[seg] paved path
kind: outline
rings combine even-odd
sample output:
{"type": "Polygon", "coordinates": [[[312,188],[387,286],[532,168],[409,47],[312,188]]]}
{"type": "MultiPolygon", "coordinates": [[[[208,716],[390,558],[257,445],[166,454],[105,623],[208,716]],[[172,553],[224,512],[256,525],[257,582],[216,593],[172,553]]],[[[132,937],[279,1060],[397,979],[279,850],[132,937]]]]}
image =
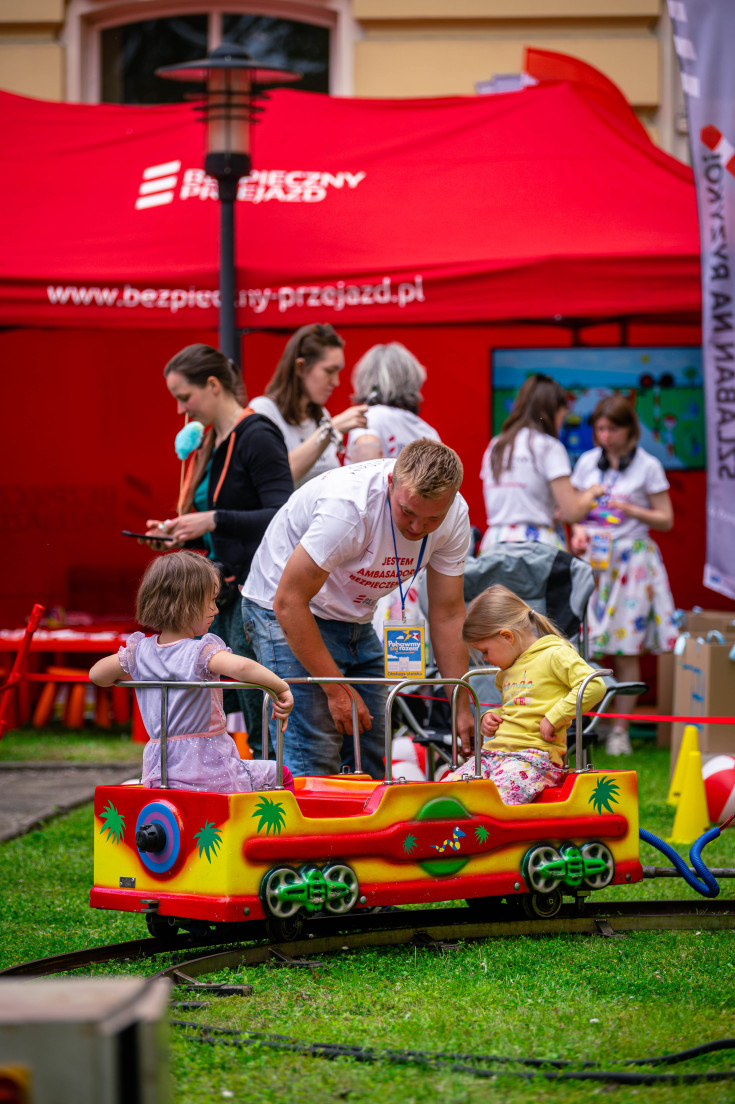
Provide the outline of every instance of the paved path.
{"type": "Polygon", "coordinates": [[[0,763],[0,841],[11,839],[29,831],[48,819],[93,799],[95,786],[105,784],[115,784],[140,775],[140,763],[133,762],[111,763],[81,763],[73,765],[61,763],[29,762],[25,763],[0,763]]]}

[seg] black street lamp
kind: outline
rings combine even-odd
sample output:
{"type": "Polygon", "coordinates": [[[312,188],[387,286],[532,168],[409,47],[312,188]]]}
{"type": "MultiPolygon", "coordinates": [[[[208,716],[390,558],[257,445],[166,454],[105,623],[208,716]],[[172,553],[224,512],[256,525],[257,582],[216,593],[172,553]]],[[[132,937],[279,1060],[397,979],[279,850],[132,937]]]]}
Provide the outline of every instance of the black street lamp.
{"type": "Polygon", "coordinates": [[[240,360],[235,325],[235,263],[234,208],[239,179],[251,172],[250,141],[250,127],[260,109],[255,102],[263,84],[299,80],[301,75],[256,62],[240,45],[230,43],[219,46],[206,58],[156,69],[156,75],[164,78],[206,85],[206,100],[199,106],[206,124],[206,141],[205,172],[217,180],[221,212],[219,342],[220,350],[238,365],[240,360]]]}

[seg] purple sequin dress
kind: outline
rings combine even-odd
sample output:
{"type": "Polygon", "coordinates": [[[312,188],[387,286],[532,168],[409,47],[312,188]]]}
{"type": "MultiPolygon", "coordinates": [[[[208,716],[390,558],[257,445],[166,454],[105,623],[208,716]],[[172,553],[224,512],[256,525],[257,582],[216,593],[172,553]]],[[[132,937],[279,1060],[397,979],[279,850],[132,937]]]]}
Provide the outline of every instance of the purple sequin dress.
{"type": "MultiPolygon", "coordinates": [[[[167,780],[169,788],[215,792],[246,792],[274,789],[276,784],[276,764],[270,761],[241,759],[233,740],[226,731],[221,689],[169,689],[167,699],[167,780]]],[[[210,671],[208,665],[212,656],[221,650],[231,651],[219,637],[211,632],[199,639],[186,638],[167,645],[159,645],[157,636],[147,637],[141,632],[134,632],[119,650],[118,659],[124,671],[135,681],[219,681],[220,677],[210,671]]],[[[135,689],[144,725],[150,738],[144,750],[142,781],[148,787],[160,787],[160,750],[161,690],[156,687],[135,689]]]]}

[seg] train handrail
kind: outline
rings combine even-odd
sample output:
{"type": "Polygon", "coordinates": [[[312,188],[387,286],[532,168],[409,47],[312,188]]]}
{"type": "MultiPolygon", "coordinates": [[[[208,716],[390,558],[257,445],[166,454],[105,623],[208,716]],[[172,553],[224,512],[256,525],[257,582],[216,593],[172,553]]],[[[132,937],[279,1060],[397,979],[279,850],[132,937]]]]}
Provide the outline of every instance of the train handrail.
{"type": "MultiPolygon", "coordinates": [[[[268,698],[276,701],[278,697],[277,693],[264,685],[256,683],[229,681],[208,681],[168,680],[156,681],[124,680],[114,685],[136,689],[161,688],[161,720],[160,759],[161,773],[160,788],[164,789],[168,788],[167,775],[167,691],[172,688],[179,689],[189,688],[204,689],[254,689],[264,691],[264,706],[267,706],[268,698]]],[[[276,718],[277,723],[276,736],[276,789],[284,789],[283,780],[283,747],[282,718],[276,718]]]]}
{"type": "Polygon", "coordinates": [[[393,702],[399,691],[408,686],[419,685],[454,686],[451,699],[452,755],[452,770],[457,769],[457,730],[456,721],[457,693],[461,688],[469,693],[475,704],[474,721],[475,777],[481,779],[481,749],[479,737],[479,701],[476,691],[462,678],[444,678],[418,679],[414,676],[400,681],[389,693],[385,708],[386,770],[386,784],[392,784],[391,742],[392,738],[391,724],[393,702]]]}
{"type": "Polygon", "coordinates": [[[354,747],[355,751],[355,773],[361,773],[360,739],[356,700],[354,696],[353,686],[366,685],[385,685],[394,687],[386,699],[385,714],[385,753],[386,775],[385,781],[389,784],[393,784],[391,754],[392,728],[392,709],[394,700],[399,691],[409,686],[422,685],[454,686],[451,699],[452,717],[452,747],[453,769],[457,767],[457,737],[456,726],[457,692],[461,689],[466,690],[475,701],[475,752],[477,777],[481,776],[479,752],[479,701],[473,688],[462,678],[456,679],[439,677],[427,679],[418,679],[413,676],[398,681],[394,678],[381,678],[371,677],[351,679],[335,676],[329,677],[299,676],[283,680],[290,684],[339,685],[347,691],[351,699],[354,747]]]}
{"type": "Polygon", "coordinates": [[[592,680],[614,675],[614,671],[610,669],[600,669],[594,671],[583,680],[577,693],[576,714],[575,753],[575,769],[572,773],[583,773],[592,769],[592,765],[588,766],[583,765],[584,756],[583,739],[583,698],[586,687],[592,680]]]}

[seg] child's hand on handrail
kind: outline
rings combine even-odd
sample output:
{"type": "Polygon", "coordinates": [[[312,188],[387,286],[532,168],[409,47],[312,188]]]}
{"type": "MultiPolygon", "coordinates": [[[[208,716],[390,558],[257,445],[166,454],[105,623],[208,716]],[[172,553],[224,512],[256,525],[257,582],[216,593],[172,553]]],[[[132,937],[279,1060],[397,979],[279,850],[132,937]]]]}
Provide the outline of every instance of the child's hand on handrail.
{"type": "Polygon", "coordinates": [[[279,694],[277,699],[272,701],[272,718],[281,718],[283,721],[283,731],[287,726],[287,719],[294,706],[294,702],[292,694],[290,690],[286,690],[279,694]]]}

